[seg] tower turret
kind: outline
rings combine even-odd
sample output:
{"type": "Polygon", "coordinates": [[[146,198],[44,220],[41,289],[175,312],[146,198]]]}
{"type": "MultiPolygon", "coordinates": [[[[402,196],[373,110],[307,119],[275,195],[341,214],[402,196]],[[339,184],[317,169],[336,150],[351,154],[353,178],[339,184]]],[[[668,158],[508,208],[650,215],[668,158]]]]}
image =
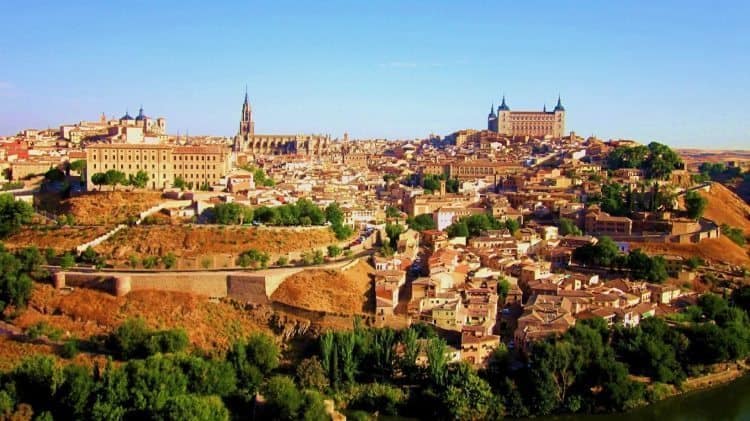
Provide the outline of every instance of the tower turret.
{"type": "Polygon", "coordinates": [[[558,99],[556,107],[555,106],[554,111],[565,111],[565,109],[561,103],[561,99],[559,94],[558,96],[558,99]]]}

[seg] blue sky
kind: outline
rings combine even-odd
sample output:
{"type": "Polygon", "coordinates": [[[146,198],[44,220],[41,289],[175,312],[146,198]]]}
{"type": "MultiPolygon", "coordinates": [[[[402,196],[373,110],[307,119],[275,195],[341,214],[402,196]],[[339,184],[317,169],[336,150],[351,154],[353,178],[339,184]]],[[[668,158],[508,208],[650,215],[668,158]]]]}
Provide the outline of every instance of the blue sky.
{"type": "Polygon", "coordinates": [[[102,2],[6,0],[0,3],[0,134],[12,134],[23,128],[55,126],[105,114],[120,116],[128,109],[133,115],[142,103],[148,116],[166,116],[170,133],[233,135],[237,129],[241,103],[247,83],[259,133],[317,132],[341,136],[346,130],[354,137],[413,138],[465,128],[484,128],[489,105],[505,93],[512,109],[537,109],[554,104],[559,92],[568,112],[567,127],[582,135],[662,141],[675,146],[739,148],[750,146],[750,121],[745,110],[750,100],[750,2],[646,1],[549,1],[394,1],[258,2],[154,1],[102,2]]]}

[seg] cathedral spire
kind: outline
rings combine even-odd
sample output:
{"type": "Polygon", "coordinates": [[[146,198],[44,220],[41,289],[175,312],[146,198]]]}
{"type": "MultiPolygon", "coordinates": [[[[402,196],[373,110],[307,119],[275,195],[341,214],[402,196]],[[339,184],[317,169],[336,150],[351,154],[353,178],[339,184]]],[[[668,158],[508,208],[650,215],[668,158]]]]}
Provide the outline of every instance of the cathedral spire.
{"type": "Polygon", "coordinates": [[[247,104],[249,103],[248,94],[248,89],[246,84],[245,95],[244,103],[247,104]]]}

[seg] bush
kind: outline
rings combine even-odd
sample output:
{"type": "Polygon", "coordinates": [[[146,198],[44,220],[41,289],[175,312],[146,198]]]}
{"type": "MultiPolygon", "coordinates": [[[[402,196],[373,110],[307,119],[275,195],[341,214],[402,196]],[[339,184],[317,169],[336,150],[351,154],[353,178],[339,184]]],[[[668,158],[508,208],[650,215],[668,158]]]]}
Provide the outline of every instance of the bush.
{"type": "Polygon", "coordinates": [[[42,336],[45,336],[51,340],[56,341],[61,339],[63,335],[63,331],[50,325],[46,321],[41,321],[31,326],[27,329],[26,334],[31,340],[36,339],[42,336]]]}
{"type": "Polygon", "coordinates": [[[118,358],[126,360],[133,358],[143,358],[158,353],[172,353],[184,350],[188,344],[188,338],[186,332],[182,329],[176,329],[157,331],[149,329],[146,325],[144,320],[140,318],[136,318],[128,320],[119,326],[106,340],[107,346],[118,358]]]}
{"type": "Polygon", "coordinates": [[[722,234],[726,236],[735,243],[743,247],[745,246],[746,242],[743,231],[739,228],[732,227],[726,224],[721,224],[721,230],[722,234]]]}
{"type": "Polygon", "coordinates": [[[143,267],[147,269],[150,269],[155,267],[158,263],[158,257],[154,256],[148,256],[143,258],[142,263],[143,267]]]}
{"type": "Polygon", "coordinates": [[[75,259],[74,257],[71,253],[67,252],[61,256],[60,260],[60,264],[61,268],[66,270],[74,266],[75,264],[75,259]]]}
{"type": "Polygon", "coordinates": [[[76,339],[72,339],[65,342],[62,347],[60,351],[60,355],[64,358],[71,359],[78,355],[79,351],[78,342],[76,339]]]}
{"type": "Polygon", "coordinates": [[[276,264],[279,266],[284,266],[288,264],[288,257],[286,256],[280,256],[277,261],[276,264]]]}
{"type": "Polygon", "coordinates": [[[168,269],[172,269],[176,264],[176,260],[177,260],[175,256],[171,251],[164,256],[162,258],[162,262],[165,268],[168,269]]]}
{"type": "Polygon", "coordinates": [[[237,264],[242,267],[259,267],[266,268],[269,260],[269,256],[267,253],[258,251],[259,250],[251,249],[240,254],[237,259],[237,264]]]}
{"type": "Polygon", "coordinates": [[[339,246],[335,245],[329,245],[327,249],[329,257],[334,258],[342,254],[342,250],[339,246]]]}

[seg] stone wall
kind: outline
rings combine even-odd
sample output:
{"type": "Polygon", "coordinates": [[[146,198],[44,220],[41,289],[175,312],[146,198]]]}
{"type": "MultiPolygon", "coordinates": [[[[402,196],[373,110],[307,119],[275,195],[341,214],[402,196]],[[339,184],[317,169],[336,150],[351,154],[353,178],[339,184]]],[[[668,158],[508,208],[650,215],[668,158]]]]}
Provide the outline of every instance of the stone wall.
{"type": "Polygon", "coordinates": [[[202,273],[198,274],[192,273],[171,274],[167,272],[163,272],[158,274],[144,274],[134,273],[130,274],[131,282],[131,291],[146,290],[158,290],[167,291],[188,292],[213,297],[227,297],[227,273],[202,273]]]}
{"type": "Polygon", "coordinates": [[[229,275],[227,279],[227,293],[230,298],[243,302],[249,302],[257,304],[268,304],[270,294],[267,294],[266,287],[266,279],[264,276],[237,274],[239,275],[229,275]]]}

